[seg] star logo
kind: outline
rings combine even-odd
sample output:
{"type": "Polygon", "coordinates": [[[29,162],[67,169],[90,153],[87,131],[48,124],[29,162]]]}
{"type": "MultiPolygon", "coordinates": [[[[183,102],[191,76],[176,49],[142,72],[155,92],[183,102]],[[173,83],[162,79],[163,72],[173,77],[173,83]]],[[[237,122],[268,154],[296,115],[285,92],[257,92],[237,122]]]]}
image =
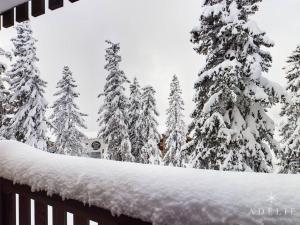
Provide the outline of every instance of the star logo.
{"type": "Polygon", "coordinates": [[[277,197],[272,193],[268,196],[267,201],[270,202],[272,205],[277,199],[277,197]]]}

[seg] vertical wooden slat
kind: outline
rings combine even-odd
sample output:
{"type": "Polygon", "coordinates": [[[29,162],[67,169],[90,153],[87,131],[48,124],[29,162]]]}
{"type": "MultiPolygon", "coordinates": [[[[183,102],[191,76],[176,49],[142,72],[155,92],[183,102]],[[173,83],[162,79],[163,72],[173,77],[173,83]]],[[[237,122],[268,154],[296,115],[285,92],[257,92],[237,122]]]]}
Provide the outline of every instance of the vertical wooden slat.
{"type": "MultiPolygon", "coordinates": [[[[3,206],[3,195],[2,197],[3,193],[2,180],[0,177],[0,225],[4,225],[3,222],[4,207],[3,206]]],[[[0,20],[1,22],[1,17],[0,20]]]]}
{"type": "Polygon", "coordinates": [[[53,225],[67,225],[67,214],[65,210],[59,207],[53,207],[53,225]]]}
{"type": "Polygon", "coordinates": [[[16,21],[19,22],[23,22],[29,19],[28,10],[28,2],[26,2],[16,7],[16,21]]]}
{"type": "Polygon", "coordinates": [[[35,17],[45,14],[45,0],[31,0],[31,13],[33,17],[35,17]]]}
{"type": "Polygon", "coordinates": [[[89,220],[85,217],[84,217],[81,215],[76,215],[75,213],[74,218],[74,225],[89,225],[89,220]]]}
{"type": "Polygon", "coordinates": [[[21,195],[19,195],[19,220],[20,225],[31,225],[31,200],[28,198],[21,195]]]}
{"type": "Polygon", "coordinates": [[[4,210],[3,221],[4,221],[3,224],[6,225],[15,225],[16,223],[16,201],[15,194],[13,193],[7,193],[9,194],[4,194],[3,199],[4,204],[3,205],[4,210]]]}
{"type": "Polygon", "coordinates": [[[0,179],[0,203],[0,225],[15,225],[16,223],[16,202],[15,193],[8,193],[4,191],[5,187],[4,188],[5,183],[0,179]]]}
{"type": "Polygon", "coordinates": [[[58,8],[63,7],[63,0],[49,0],[49,8],[50,10],[54,10],[58,8]]]}
{"type": "MultiPolygon", "coordinates": [[[[0,225],[5,225],[4,220],[4,208],[5,210],[4,205],[4,190],[3,188],[4,184],[2,179],[0,177],[0,225]]],[[[1,21],[1,16],[0,18],[0,23],[1,21]]]]}
{"type": "Polygon", "coordinates": [[[7,28],[13,26],[14,24],[14,9],[11,9],[3,13],[2,17],[3,21],[3,27],[7,28]]]}
{"type": "Polygon", "coordinates": [[[42,203],[37,201],[35,201],[35,225],[47,225],[48,223],[48,208],[47,204],[42,203]]]}

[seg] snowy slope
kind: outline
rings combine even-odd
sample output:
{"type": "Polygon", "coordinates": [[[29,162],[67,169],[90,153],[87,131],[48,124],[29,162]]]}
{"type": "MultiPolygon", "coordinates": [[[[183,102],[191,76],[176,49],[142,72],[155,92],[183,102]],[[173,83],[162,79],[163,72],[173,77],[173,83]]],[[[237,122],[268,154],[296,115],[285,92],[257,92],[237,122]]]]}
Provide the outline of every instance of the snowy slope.
{"type": "Polygon", "coordinates": [[[0,0],[0,13],[1,13],[16,6],[28,1],[30,0],[0,0]]]}
{"type": "Polygon", "coordinates": [[[51,194],[55,193],[59,194],[64,198],[70,198],[111,210],[115,214],[125,214],[158,224],[183,225],[216,224],[295,224],[299,224],[300,215],[297,211],[300,207],[300,180],[298,175],[287,175],[265,174],[223,172],[155,166],[130,163],[125,163],[95,159],[81,158],[59,155],[55,155],[34,149],[23,144],[11,141],[0,141],[0,177],[13,180],[17,183],[31,185],[33,190],[44,190],[51,194]],[[282,214],[286,208],[287,215],[279,215],[267,216],[267,208],[277,209],[282,214]],[[264,215],[251,215],[251,209],[253,214],[257,214],[259,209],[265,209],[264,215]],[[289,215],[292,210],[293,216],[289,215]]]}

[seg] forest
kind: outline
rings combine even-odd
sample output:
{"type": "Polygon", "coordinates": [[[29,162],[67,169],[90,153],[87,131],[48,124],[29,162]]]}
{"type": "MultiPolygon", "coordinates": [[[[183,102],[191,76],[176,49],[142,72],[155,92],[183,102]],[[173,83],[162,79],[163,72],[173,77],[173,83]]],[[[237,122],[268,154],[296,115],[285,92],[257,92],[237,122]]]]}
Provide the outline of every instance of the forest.
{"type": "MultiPolygon", "coordinates": [[[[130,81],[120,65],[122,61],[126,64],[126,58],[122,58],[120,52],[121,44],[106,40],[105,60],[106,80],[103,89],[97,98],[90,100],[98,104],[98,137],[106,143],[107,149],[101,157],[105,159],[168,166],[229,171],[240,171],[270,173],[298,173],[300,143],[300,46],[295,46],[295,50],[287,58],[284,71],[288,86],[282,86],[269,80],[267,74],[272,65],[272,55],[267,50],[275,45],[251,18],[259,9],[260,0],[235,1],[205,0],[203,6],[199,21],[190,33],[190,40],[196,53],[205,57],[205,64],[198,74],[194,86],[194,109],[191,113],[191,123],[187,123],[184,117],[185,104],[182,95],[181,81],[175,74],[170,81],[166,125],[166,131],[163,135],[158,130],[157,90],[150,84],[142,87],[137,77],[130,81]],[[268,112],[271,108],[282,103],[281,116],[285,122],[280,128],[280,141],[274,138],[275,124],[268,112]],[[159,145],[163,137],[165,153],[160,150],[159,145]]],[[[61,78],[57,83],[57,91],[53,94],[56,100],[49,103],[44,96],[48,84],[40,76],[36,43],[30,21],[16,25],[16,37],[10,39],[14,47],[13,51],[1,49],[0,54],[3,59],[10,61],[10,66],[0,62],[0,139],[17,140],[43,151],[49,151],[50,133],[55,136],[53,153],[87,157],[87,150],[83,143],[87,138],[85,131],[87,127],[85,121],[88,115],[82,112],[77,102],[81,94],[76,90],[78,85],[69,66],[63,66],[61,78]]]]}

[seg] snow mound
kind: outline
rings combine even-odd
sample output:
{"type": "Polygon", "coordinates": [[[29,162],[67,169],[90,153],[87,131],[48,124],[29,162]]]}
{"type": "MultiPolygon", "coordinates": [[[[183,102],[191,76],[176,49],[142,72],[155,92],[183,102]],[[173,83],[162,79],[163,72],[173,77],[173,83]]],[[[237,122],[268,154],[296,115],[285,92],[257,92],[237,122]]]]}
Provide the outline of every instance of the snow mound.
{"type": "Polygon", "coordinates": [[[261,174],[249,173],[224,172],[177,168],[129,163],[51,154],[14,141],[0,141],[0,177],[12,180],[16,183],[30,185],[33,191],[45,190],[50,195],[55,193],[66,199],[73,199],[110,210],[114,214],[123,214],[145,220],[158,225],[188,225],[211,224],[298,224],[299,219],[300,199],[299,191],[300,180],[298,175],[261,174]]]}

